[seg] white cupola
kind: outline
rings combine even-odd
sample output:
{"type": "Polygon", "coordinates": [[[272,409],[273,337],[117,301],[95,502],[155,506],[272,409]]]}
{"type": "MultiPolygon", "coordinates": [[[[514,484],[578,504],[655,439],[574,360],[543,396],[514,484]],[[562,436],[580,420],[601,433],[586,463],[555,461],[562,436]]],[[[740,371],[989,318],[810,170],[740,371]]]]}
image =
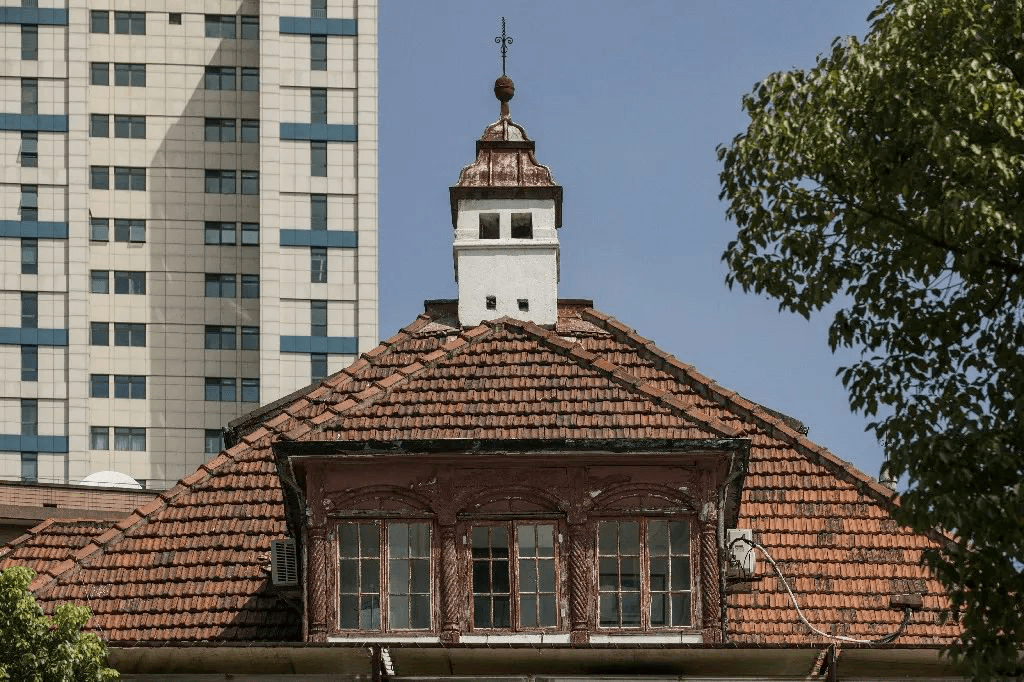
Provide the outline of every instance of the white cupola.
{"type": "Polygon", "coordinates": [[[454,233],[453,255],[458,292],[458,313],[460,326],[474,326],[484,320],[507,316],[551,327],[557,321],[557,285],[559,277],[559,243],[556,229],[561,226],[562,188],[556,184],[549,169],[537,162],[534,156],[535,143],[527,137],[524,128],[509,118],[508,103],[514,93],[513,81],[504,75],[495,82],[495,94],[501,103],[500,119],[487,127],[476,145],[476,161],[461,170],[458,182],[449,189],[454,233]]]}

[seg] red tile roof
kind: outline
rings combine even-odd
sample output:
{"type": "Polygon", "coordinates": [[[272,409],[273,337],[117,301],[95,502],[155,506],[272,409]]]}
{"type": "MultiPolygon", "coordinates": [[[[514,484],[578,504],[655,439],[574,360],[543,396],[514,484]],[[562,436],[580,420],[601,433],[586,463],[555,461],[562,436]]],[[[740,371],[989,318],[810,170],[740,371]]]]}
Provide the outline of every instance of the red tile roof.
{"type": "MultiPolygon", "coordinates": [[[[33,588],[43,603],[71,600],[87,603],[95,614],[89,625],[110,641],[257,641],[298,639],[300,620],[294,607],[268,589],[270,541],[285,536],[282,499],[270,446],[273,439],[318,440],[617,438],[751,438],[751,450],[739,513],[739,527],[752,529],[786,573],[808,619],[821,630],[861,638],[875,638],[895,630],[902,614],[888,605],[890,594],[925,592],[924,610],[916,613],[898,645],[938,645],[957,635],[955,627],[938,623],[938,611],[946,604],[939,585],[921,566],[921,552],[931,541],[891,521],[892,491],[810,441],[785,418],[723,388],[610,317],[581,302],[562,302],[555,331],[506,317],[464,330],[453,325],[454,306],[436,303],[408,327],[324,382],[235,423],[242,440],[149,504],[77,549],[73,557],[36,579],[33,588]]],[[[750,591],[728,596],[731,640],[738,643],[812,643],[822,641],[799,622],[779,580],[761,562],[750,591]]]]}
{"type": "Polygon", "coordinates": [[[89,519],[65,519],[51,518],[31,528],[23,535],[13,539],[4,546],[0,547],[0,570],[17,565],[27,566],[42,576],[54,576],[53,568],[62,562],[70,559],[82,548],[113,525],[112,521],[89,519]]]}

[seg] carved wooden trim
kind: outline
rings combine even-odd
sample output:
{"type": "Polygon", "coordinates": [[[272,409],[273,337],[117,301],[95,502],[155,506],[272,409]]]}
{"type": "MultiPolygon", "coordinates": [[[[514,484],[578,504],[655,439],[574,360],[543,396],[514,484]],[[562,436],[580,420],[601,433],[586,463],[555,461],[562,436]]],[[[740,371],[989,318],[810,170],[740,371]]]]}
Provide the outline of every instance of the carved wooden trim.
{"type": "Polygon", "coordinates": [[[326,529],[322,527],[310,527],[307,534],[308,542],[309,572],[310,578],[307,589],[309,628],[309,640],[313,642],[326,642],[327,625],[327,595],[328,591],[327,578],[327,536],[326,529]]]}
{"type": "Polygon", "coordinates": [[[445,643],[458,643],[461,625],[460,613],[462,596],[460,588],[459,561],[457,540],[458,536],[457,529],[454,523],[439,526],[441,583],[440,585],[441,641],[445,643]]]}
{"type": "Polygon", "coordinates": [[[569,544],[568,560],[569,578],[569,620],[570,642],[574,644],[585,644],[589,642],[592,595],[597,587],[593,583],[593,570],[594,554],[592,546],[593,527],[574,514],[567,528],[569,544]]]}
{"type": "Polygon", "coordinates": [[[700,580],[696,586],[699,596],[701,608],[703,639],[704,643],[713,643],[721,641],[721,622],[719,568],[719,557],[716,527],[716,519],[712,514],[712,518],[700,526],[700,546],[699,550],[700,580]]]}

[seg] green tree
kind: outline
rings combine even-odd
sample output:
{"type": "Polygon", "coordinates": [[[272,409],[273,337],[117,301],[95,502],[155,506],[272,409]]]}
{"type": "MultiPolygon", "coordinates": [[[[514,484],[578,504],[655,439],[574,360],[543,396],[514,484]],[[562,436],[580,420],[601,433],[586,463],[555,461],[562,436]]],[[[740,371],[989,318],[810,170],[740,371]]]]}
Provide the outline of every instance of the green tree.
{"type": "Polygon", "coordinates": [[[80,631],[91,614],[87,608],[68,604],[57,605],[51,618],[43,614],[28,588],[35,574],[30,568],[16,566],[0,571],[0,680],[12,680],[30,682],[99,682],[118,679],[118,672],[104,666],[106,647],[96,635],[80,631]]]}
{"type": "Polygon", "coordinates": [[[964,659],[976,677],[1020,671],[1019,653],[1024,637],[1024,304],[1024,45],[1021,0],[884,0],[871,15],[865,39],[837,39],[812,69],[772,73],[742,99],[751,124],[727,146],[719,146],[721,195],[739,231],[722,256],[728,267],[727,284],[777,299],[781,308],[808,316],[827,307],[832,314],[828,344],[860,350],[859,361],[839,370],[853,409],[866,414],[885,448],[887,472],[909,482],[895,515],[919,531],[944,528],[957,537],[926,557],[947,589],[965,633],[949,652],[964,659]]]}

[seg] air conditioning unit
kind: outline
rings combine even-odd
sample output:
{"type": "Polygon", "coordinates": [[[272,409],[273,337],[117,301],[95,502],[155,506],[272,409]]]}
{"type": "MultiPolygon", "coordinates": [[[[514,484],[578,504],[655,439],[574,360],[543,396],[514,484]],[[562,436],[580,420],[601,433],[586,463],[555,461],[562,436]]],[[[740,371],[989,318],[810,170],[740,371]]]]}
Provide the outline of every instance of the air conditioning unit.
{"type": "Polygon", "coordinates": [[[754,548],[748,541],[753,541],[753,534],[751,529],[726,529],[726,549],[730,552],[729,561],[731,571],[735,571],[738,577],[752,578],[756,571],[756,556],[754,548]]]}
{"type": "Polygon", "coordinates": [[[298,567],[295,540],[290,539],[272,541],[272,584],[276,586],[294,586],[298,584],[298,567]]]}

